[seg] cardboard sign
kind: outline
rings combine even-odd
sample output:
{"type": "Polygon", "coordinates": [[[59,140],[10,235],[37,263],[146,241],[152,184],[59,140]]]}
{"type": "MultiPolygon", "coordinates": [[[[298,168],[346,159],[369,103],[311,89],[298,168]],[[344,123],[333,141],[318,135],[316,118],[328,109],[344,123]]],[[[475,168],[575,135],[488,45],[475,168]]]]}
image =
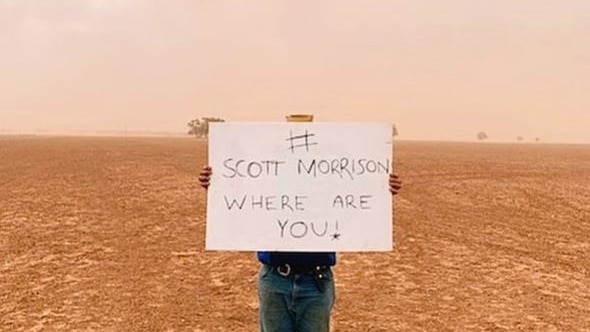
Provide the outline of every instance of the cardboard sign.
{"type": "Polygon", "coordinates": [[[392,198],[389,192],[388,177],[392,170],[392,126],[382,124],[303,123],[211,123],[209,137],[209,162],[213,171],[208,194],[206,236],[206,250],[325,251],[384,251],[392,249],[392,198]]]}

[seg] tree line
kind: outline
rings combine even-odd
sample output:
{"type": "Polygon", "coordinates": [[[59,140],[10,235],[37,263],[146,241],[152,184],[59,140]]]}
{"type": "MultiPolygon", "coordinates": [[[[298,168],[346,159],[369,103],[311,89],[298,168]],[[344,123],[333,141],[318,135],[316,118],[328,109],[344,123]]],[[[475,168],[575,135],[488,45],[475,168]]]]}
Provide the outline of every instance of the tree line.
{"type": "MultiPolygon", "coordinates": [[[[488,139],[489,137],[487,133],[483,131],[479,131],[476,136],[478,141],[483,141],[488,139]]],[[[524,137],[519,135],[519,136],[515,137],[518,142],[522,142],[526,140],[525,139],[524,137]]],[[[540,142],[540,138],[539,137],[535,137],[534,140],[536,142],[540,142]]]]}
{"type": "MultiPolygon", "coordinates": [[[[198,118],[192,120],[187,123],[188,128],[189,126],[188,134],[195,137],[200,138],[204,138],[208,137],[209,129],[209,124],[213,122],[225,122],[225,119],[216,117],[201,117],[200,119],[198,118]]],[[[489,139],[489,135],[485,131],[481,131],[476,134],[477,141],[484,141],[489,139]]],[[[399,134],[396,124],[392,124],[392,132],[393,136],[398,136],[399,134]]],[[[519,135],[515,138],[519,142],[525,141],[524,137],[519,135]]],[[[540,138],[537,137],[533,139],[535,142],[539,142],[540,138]]]]}
{"type": "Polygon", "coordinates": [[[208,136],[209,130],[209,124],[213,122],[225,122],[225,120],[221,118],[211,117],[203,117],[199,119],[197,118],[192,120],[187,123],[188,128],[189,126],[188,134],[194,136],[198,138],[204,138],[208,136]]]}
{"type": "MultiPolygon", "coordinates": [[[[190,135],[199,138],[204,138],[208,137],[209,129],[209,124],[213,122],[225,122],[224,118],[208,117],[201,117],[200,119],[198,118],[192,120],[187,123],[188,128],[189,126],[188,135],[190,135]]],[[[395,124],[392,124],[392,136],[398,136],[399,134],[398,130],[395,124]]]]}

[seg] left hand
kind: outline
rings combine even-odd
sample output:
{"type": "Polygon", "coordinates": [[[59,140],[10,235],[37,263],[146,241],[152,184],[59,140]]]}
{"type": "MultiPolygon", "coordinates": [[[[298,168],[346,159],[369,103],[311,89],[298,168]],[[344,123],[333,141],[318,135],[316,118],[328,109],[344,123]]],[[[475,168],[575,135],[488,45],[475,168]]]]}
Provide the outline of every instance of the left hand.
{"type": "Polygon", "coordinates": [[[199,174],[199,183],[204,189],[208,189],[210,182],[212,173],[212,169],[210,166],[206,165],[207,166],[203,166],[203,167],[199,174]]]}
{"type": "Polygon", "coordinates": [[[391,173],[389,177],[389,189],[392,195],[397,195],[400,191],[402,187],[402,183],[398,175],[393,173],[391,173]]]}

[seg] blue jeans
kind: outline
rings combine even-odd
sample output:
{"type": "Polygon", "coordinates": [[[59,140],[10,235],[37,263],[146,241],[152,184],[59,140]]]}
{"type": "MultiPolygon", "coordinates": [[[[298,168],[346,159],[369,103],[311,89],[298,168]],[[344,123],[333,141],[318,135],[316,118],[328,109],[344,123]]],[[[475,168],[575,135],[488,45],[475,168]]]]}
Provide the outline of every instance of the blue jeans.
{"type": "Polygon", "coordinates": [[[282,276],[273,268],[263,263],[259,272],[258,293],[260,305],[260,332],[329,332],[330,315],[335,299],[335,289],[332,271],[328,269],[323,273],[324,292],[320,291],[312,275],[290,275],[286,277],[282,276]]]}

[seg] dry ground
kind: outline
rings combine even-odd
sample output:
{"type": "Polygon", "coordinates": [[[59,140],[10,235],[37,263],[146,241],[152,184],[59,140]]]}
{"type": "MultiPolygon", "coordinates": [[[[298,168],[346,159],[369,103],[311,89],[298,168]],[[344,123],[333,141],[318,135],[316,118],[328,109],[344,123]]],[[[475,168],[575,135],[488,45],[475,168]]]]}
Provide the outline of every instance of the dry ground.
{"type": "MultiPolygon", "coordinates": [[[[253,253],[204,252],[204,222],[205,194],[197,186],[197,171],[206,161],[206,142],[192,139],[2,137],[0,143],[0,331],[257,331],[256,275],[258,266],[253,253]]],[[[396,214],[395,228],[396,250],[390,253],[340,254],[336,269],[337,302],[333,317],[334,331],[590,331],[590,146],[470,144],[399,142],[395,156],[405,187],[395,202],[396,214]]]]}

